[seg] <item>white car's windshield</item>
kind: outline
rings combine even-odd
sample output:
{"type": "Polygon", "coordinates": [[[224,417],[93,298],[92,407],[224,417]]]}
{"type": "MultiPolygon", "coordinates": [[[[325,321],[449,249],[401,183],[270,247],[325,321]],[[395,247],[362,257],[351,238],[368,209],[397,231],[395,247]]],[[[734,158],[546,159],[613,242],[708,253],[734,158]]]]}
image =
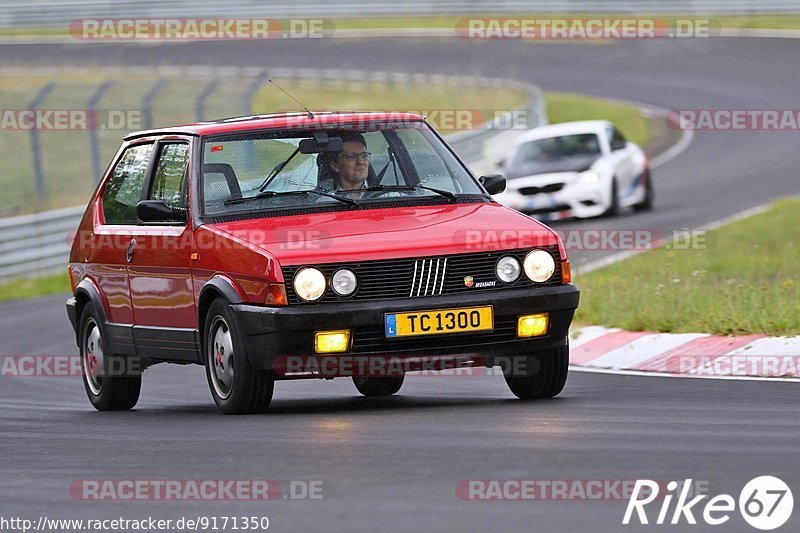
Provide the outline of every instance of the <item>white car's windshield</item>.
{"type": "Polygon", "coordinates": [[[530,163],[545,163],[574,157],[598,155],[602,152],[597,135],[592,133],[559,136],[534,140],[521,145],[516,152],[512,163],[516,165],[530,163]]]}
{"type": "Polygon", "coordinates": [[[406,202],[421,198],[455,202],[462,195],[484,195],[483,191],[475,180],[425,124],[421,123],[419,127],[389,127],[365,131],[343,130],[315,130],[264,132],[213,137],[204,142],[200,192],[204,214],[213,216],[254,211],[322,207],[340,204],[360,207],[376,201],[406,202]],[[331,143],[327,148],[309,154],[305,143],[323,131],[331,143]]]}

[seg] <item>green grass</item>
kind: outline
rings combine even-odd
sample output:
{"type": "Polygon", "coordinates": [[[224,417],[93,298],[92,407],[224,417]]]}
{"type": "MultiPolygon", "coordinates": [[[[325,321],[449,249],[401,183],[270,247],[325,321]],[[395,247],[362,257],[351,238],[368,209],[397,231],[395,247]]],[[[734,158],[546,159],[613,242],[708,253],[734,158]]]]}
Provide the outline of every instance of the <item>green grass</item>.
{"type": "Polygon", "coordinates": [[[12,281],[0,283],[0,303],[17,300],[29,299],[44,296],[67,293],[70,292],[70,283],[65,269],[64,273],[51,275],[45,277],[33,278],[23,278],[12,281]]]}
{"type": "Polygon", "coordinates": [[[576,323],[619,327],[627,330],[665,332],[701,332],[726,335],[743,334],[800,335],[800,229],[796,222],[800,206],[799,199],[786,199],[778,202],[766,212],[706,234],[705,249],[682,250],[665,248],[647,252],[606,268],[575,279],[582,291],[581,303],[576,316],[576,323]]]}
{"type": "Polygon", "coordinates": [[[545,93],[545,98],[549,123],[556,123],[580,120],[606,119],[610,121],[616,125],[627,139],[640,146],[645,146],[651,137],[651,127],[650,120],[641,114],[640,109],[632,105],[571,93],[545,93]]]}

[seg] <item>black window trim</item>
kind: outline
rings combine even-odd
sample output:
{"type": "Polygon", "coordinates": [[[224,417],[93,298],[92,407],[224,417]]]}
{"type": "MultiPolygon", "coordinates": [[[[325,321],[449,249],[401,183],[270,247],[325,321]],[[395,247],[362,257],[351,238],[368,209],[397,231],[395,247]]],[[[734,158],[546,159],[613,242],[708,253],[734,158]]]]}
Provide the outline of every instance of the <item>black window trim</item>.
{"type": "MultiPolygon", "coordinates": [[[[188,201],[188,184],[190,173],[192,154],[192,147],[189,139],[177,138],[170,136],[153,139],[154,148],[146,171],[145,177],[140,194],[140,201],[148,200],[150,195],[161,153],[164,147],[171,144],[185,144],[189,146],[188,159],[187,166],[182,186],[182,203],[188,201]]],[[[143,226],[185,226],[189,224],[188,205],[182,205],[182,207],[187,209],[187,219],[183,221],[155,222],[146,222],[139,220],[138,225],[143,226]]]]}

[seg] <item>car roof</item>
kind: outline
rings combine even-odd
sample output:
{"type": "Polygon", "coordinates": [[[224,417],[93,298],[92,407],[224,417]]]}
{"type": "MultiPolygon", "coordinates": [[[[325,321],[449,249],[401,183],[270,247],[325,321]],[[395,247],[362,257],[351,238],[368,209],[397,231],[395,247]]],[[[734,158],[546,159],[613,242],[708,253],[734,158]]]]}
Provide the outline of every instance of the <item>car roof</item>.
{"type": "Polygon", "coordinates": [[[532,129],[518,137],[515,144],[518,145],[533,140],[558,136],[575,134],[588,133],[602,134],[604,128],[612,126],[611,122],[604,120],[587,120],[585,121],[579,121],[567,122],[543,126],[532,129]]]}
{"type": "Polygon", "coordinates": [[[292,128],[300,129],[305,128],[361,125],[366,127],[372,124],[379,124],[389,122],[423,122],[426,116],[418,114],[401,112],[341,111],[324,111],[322,112],[289,112],[235,117],[170,127],[132,132],[126,136],[125,140],[148,136],[171,135],[181,135],[204,136],[217,134],[242,132],[258,130],[292,128]]]}

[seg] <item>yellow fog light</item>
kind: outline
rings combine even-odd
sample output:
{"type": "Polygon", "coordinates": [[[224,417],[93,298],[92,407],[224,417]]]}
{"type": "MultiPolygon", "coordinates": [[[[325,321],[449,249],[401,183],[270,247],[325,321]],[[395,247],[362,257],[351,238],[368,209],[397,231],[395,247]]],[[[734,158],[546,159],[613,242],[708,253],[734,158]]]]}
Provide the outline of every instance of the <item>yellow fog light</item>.
{"type": "Polygon", "coordinates": [[[324,331],[315,333],[315,341],[314,345],[316,353],[339,353],[348,352],[350,345],[350,330],[339,330],[335,331],[324,331]]]}
{"type": "Polygon", "coordinates": [[[547,334],[549,323],[549,317],[548,313],[539,314],[520,316],[518,319],[517,336],[520,338],[541,336],[547,334]]]}

